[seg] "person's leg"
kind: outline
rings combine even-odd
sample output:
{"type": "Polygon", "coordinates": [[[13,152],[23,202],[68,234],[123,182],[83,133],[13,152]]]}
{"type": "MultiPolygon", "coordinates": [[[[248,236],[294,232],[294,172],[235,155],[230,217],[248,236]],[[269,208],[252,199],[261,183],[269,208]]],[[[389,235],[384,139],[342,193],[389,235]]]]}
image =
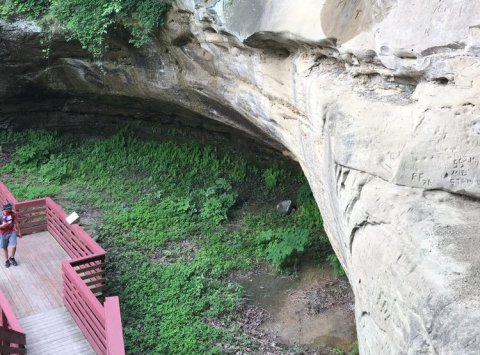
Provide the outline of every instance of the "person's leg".
{"type": "Polygon", "coordinates": [[[10,236],[9,239],[9,244],[11,248],[11,251],[9,261],[15,266],[17,266],[17,263],[14,257],[15,257],[17,241],[16,234],[14,231],[10,236]]]}
{"type": "Polygon", "coordinates": [[[1,236],[0,239],[1,248],[4,250],[5,259],[6,259],[5,263],[5,267],[9,267],[10,266],[10,262],[8,256],[8,238],[6,238],[3,236],[1,236]]]}

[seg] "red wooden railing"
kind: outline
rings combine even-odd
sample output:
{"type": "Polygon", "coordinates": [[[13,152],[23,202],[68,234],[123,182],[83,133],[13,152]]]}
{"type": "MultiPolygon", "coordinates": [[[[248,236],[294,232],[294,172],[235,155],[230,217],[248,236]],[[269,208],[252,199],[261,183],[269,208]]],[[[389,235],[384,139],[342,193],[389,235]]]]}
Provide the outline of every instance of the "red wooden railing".
{"type": "Polygon", "coordinates": [[[50,198],[46,198],[47,224],[47,229],[68,254],[73,259],[87,256],[100,255],[106,255],[105,251],[79,226],[75,224],[68,224],[66,221],[67,216],[63,209],[50,198]]]}
{"type": "MultiPolygon", "coordinates": [[[[26,337],[7,299],[0,289],[0,354],[26,354],[26,337]]],[[[8,202],[15,204],[17,201],[5,185],[0,181],[0,204],[4,204],[8,202]]]]}
{"type": "Polygon", "coordinates": [[[0,289],[0,354],[26,354],[26,336],[14,314],[8,301],[2,291],[0,289]]]}
{"type": "Polygon", "coordinates": [[[75,224],[70,225],[66,221],[67,216],[63,209],[50,198],[46,198],[47,229],[72,259],[62,263],[64,286],[64,304],[69,311],[97,354],[114,355],[125,355],[118,297],[106,297],[104,304],[100,303],[105,285],[105,276],[104,265],[106,252],[79,226],[75,224]]]}
{"type": "Polygon", "coordinates": [[[8,202],[13,203],[11,204],[17,203],[17,200],[4,184],[0,181],[0,202],[2,205],[8,202]]]}
{"type": "Polygon", "coordinates": [[[62,262],[64,303],[79,327],[97,354],[106,355],[125,355],[119,301],[118,297],[106,297],[102,306],[103,292],[105,285],[105,276],[104,265],[106,252],[78,225],[71,225],[66,222],[66,214],[61,207],[50,198],[33,200],[19,203],[1,181],[0,184],[0,202],[8,201],[14,204],[14,208],[17,215],[17,230],[20,235],[24,235],[47,230],[72,259],[62,262]]]}
{"type": "Polygon", "coordinates": [[[29,201],[17,203],[14,204],[17,220],[16,225],[17,233],[21,236],[29,234],[43,231],[47,230],[46,199],[38,199],[29,201]]]}

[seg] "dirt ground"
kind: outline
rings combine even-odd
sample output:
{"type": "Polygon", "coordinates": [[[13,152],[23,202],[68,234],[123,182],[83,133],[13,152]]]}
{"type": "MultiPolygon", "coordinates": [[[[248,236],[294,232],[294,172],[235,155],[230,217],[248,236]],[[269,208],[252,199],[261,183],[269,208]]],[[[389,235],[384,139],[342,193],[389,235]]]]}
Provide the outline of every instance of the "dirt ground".
{"type": "Polygon", "coordinates": [[[259,354],[332,354],[334,348],[348,352],[356,340],[356,334],[354,316],[354,301],[353,294],[346,278],[336,278],[329,266],[318,267],[310,263],[302,267],[297,276],[287,276],[275,274],[265,267],[255,272],[244,274],[236,274],[232,276],[232,280],[239,283],[245,288],[247,296],[247,302],[242,311],[242,319],[240,323],[246,333],[254,338],[259,354]]]}

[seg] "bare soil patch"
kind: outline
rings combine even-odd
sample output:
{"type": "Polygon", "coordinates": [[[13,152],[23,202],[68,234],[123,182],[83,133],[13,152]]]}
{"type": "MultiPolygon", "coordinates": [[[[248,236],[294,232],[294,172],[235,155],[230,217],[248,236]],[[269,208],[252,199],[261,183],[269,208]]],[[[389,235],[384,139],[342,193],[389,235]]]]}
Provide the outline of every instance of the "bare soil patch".
{"type": "Polygon", "coordinates": [[[266,268],[243,274],[237,273],[231,277],[236,282],[240,283],[246,289],[247,303],[242,312],[242,319],[243,329],[254,339],[259,354],[331,354],[334,348],[349,351],[356,339],[354,315],[354,301],[353,294],[346,278],[336,278],[328,265],[321,267],[310,264],[304,266],[297,276],[288,276],[275,274],[266,268]]]}

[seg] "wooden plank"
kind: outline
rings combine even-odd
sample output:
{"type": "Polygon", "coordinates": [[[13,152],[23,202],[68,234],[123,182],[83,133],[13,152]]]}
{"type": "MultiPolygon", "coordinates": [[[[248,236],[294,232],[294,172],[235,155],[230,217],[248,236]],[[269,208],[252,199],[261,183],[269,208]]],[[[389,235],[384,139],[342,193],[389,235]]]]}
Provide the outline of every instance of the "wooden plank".
{"type": "Polygon", "coordinates": [[[46,230],[46,225],[41,225],[43,226],[38,226],[25,229],[24,229],[20,227],[19,230],[21,236],[25,236],[25,235],[37,233],[42,232],[46,230]]]}
{"type": "Polygon", "coordinates": [[[73,293],[65,294],[64,296],[66,300],[75,310],[77,315],[82,319],[83,323],[87,324],[94,332],[98,336],[102,339],[102,343],[105,338],[104,321],[104,317],[98,318],[96,317],[93,311],[88,305],[79,295],[72,292],[73,293]]]}
{"type": "Polygon", "coordinates": [[[0,289],[0,305],[2,312],[2,316],[7,320],[9,328],[11,329],[18,332],[22,332],[22,329],[15,315],[9,302],[3,292],[0,289]]]}
{"type": "Polygon", "coordinates": [[[42,219],[44,220],[37,220],[21,223],[19,225],[22,230],[29,229],[27,228],[38,226],[46,226],[47,223],[46,219],[42,219]]]}
{"type": "Polygon", "coordinates": [[[42,355],[46,354],[53,355],[76,355],[83,354],[94,355],[94,351],[69,312],[64,306],[24,318],[20,320],[28,336],[28,354],[35,355],[42,355]]]}
{"type": "MultiPolygon", "coordinates": [[[[89,280],[93,278],[97,278],[99,276],[105,276],[106,271],[102,270],[91,274],[83,275],[80,276],[82,280],[89,280]]],[[[103,279],[103,277],[102,277],[98,279],[103,279]]]]}
{"type": "Polygon", "coordinates": [[[20,210],[24,208],[41,206],[45,206],[46,204],[46,199],[44,198],[40,198],[42,199],[28,200],[30,201],[20,202],[16,202],[14,207],[15,207],[16,210],[17,208],[20,210]]]}
{"type": "Polygon", "coordinates": [[[94,255],[89,256],[85,257],[80,258],[82,259],[72,260],[70,263],[73,267],[80,266],[86,263],[91,263],[100,261],[103,263],[105,259],[105,254],[98,255],[96,254],[94,255]]]}
{"type": "MultiPolygon", "coordinates": [[[[100,275],[96,275],[94,274],[98,271],[95,270],[91,270],[93,271],[85,271],[87,272],[82,271],[78,272],[79,277],[84,277],[83,281],[84,281],[85,285],[89,287],[91,290],[91,286],[95,285],[99,285],[103,284],[105,278],[100,275]],[[89,282],[85,281],[88,280],[89,282]]],[[[96,298],[98,299],[100,297],[94,292],[96,298]]],[[[91,263],[87,264],[85,265],[90,265],[91,263]]],[[[103,272],[103,268],[102,270],[98,270],[103,272]]]]}
{"type": "MultiPolygon", "coordinates": [[[[98,261],[88,262],[82,265],[78,265],[74,267],[76,271],[80,278],[84,279],[88,278],[89,279],[98,279],[102,278],[101,276],[96,274],[103,272],[104,270],[104,265],[101,260],[96,260],[98,261]]],[[[82,261],[80,258],[77,263],[82,261]]]]}
{"type": "Polygon", "coordinates": [[[27,224],[32,223],[40,224],[41,223],[47,225],[47,216],[34,216],[36,217],[29,218],[27,217],[21,220],[17,219],[16,222],[15,222],[17,226],[24,227],[31,227],[27,224]]]}
{"type": "MultiPolygon", "coordinates": [[[[22,287],[21,287],[23,279],[23,273],[19,275],[14,275],[10,269],[5,269],[1,268],[0,271],[0,278],[2,282],[2,286],[3,290],[13,309],[17,317],[21,317],[34,309],[30,301],[22,287]]],[[[16,255],[17,259],[18,261],[18,255],[16,255]]]]}
{"type": "Polygon", "coordinates": [[[53,217],[49,219],[49,224],[55,227],[64,240],[72,249],[77,250],[80,256],[84,256],[92,254],[92,251],[80,240],[75,236],[74,232],[70,229],[68,225],[58,220],[58,218],[53,217]]]}
{"type": "Polygon", "coordinates": [[[46,216],[38,216],[38,218],[26,218],[22,220],[19,221],[19,220],[16,221],[17,225],[19,225],[23,227],[30,227],[29,223],[43,224],[47,224],[46,216]]]}
{"type": "Polygon", "coordinates": [[[71,228],[78,237],[89,247],[93,254],[105,254],[105,250],[98,245],[90,236],[90,235],[83,230],[79,225],[74,224],[70,226],[72,227],[71,228]]]}
{"type": "Polygon", "coordinates": [[[105,253],[105,252],[84,230],[80,226],[73,224],[74,225],[69,225],[65,223],[66,214],[61,207],[56,204],[52,199],[48,198],[46,200],[47,210],[49,210],[49,215],[55,216],[56,221],[57,219],[57,224],[62,225],[66,229],[70,230],[72,234],[80,240],[82,244],[86,246],[90,252],[90,254],[96,254],[105,253]]]}
{"type": "Polygon", "coordinates": [[[66,303],[65,305],[74,319],[77,324],[79,328],[94,350],[96,354],[106,354],[106,347],[103,345],[99,345],[93,336],[87,330],[83,325],[81,320],[75,313],[71,307],[66,303]]]}
{"type": "Polygon", "coordinates": [[[78,315],[77,310],[74,303],[65,302],[65,305],[81,330],[82,332],[89,341],[90,344],[98,354],[106,354],[106,345],[101,342],[101,341],[92,330],[88,328],[88,324],[86,324],[84,320],[78,315]]]}
{"type": "Polygon", "coordinates": [[[46,209],[45,205],[39,206],[41,207],[25,208],[19,208],[17,203],[15,206],[16,208],[15,210],[19,219],[26,216],[37,215],[35,214],[47,216],[46,215],[46,209]]]}
{"type": "Polygon", "coordinates": [[[86,301],[90,304],[92,309],[95,311],[95,315],[99,318],[103,318],[104,314],[103,308],[99,301],[95,298],[90,290],[83,282],[73,268],[69,264],[67,261],[62,264],[62,269],[66,278],[67,278],[82,295],[86,301]]]}
{"type": "Polygon", "coordinates": [[[92,286],[96,286],[96,288],[98,288],[105,285],[105,279],[101,278],[103,279],[97,279],[92,281],[86,282],[85,281],[85,285],[91,289],[92,290],[94,290],[95,289],[90,287],[92,286]]]}
{"type": "Polygon", "coordinates": [[[64,301],[67,301],[75,310],[77,315],[92,328],[96,329],[96,334],[99,334],[104,337],[105,335],[103,330],[104,328],[104,321],[103,314],[100,318],[96,315],[94,310],[79,295],[77,290],[73,289],[71,291],[64,294],[64,301]]]}
{"type": "Polygon", "coordinates": [[[53,225],[53,224],[49,222],[47,226],[49,232],[53,235],[55,239],[62,247],[68,254],[71,258],[75,257],[76,258],[81,256],[81,255],[76,249],[72,247],[64,237],[61,231],[58,230],[56,225],[53,225]]]}
{"type": "Polygon", "coordinates": [[[100,263],[84,267],[83,268],[83,264],[78,264],[78,261],[75,266],[72,262],[71,265],[75,267],[76,272],[80,275],[83,273],[90,271],[94,271],[98,269],[102,269],[103,271],[104,263],[100,263]]]}
{"type": "Polygon", "coordinates": [[[104,304],[105,312],[106,343],[106,346],[108,350],[108,355],[125,355],[124,344],[123,332],[120,311],[119,299],[116,295],[115,297],[107,297],[104,304]]]}
{"type": "MultiPolygon", "coordinates": [[[[72,225],[68,225],[74,233],[76,235],[87,245],[89,246],[90,250],[94,253],[100,253],[105,252],[84,230],[79,226],[74,224],[72,225]]],[[[57,216],[59,220],[64,221],[67,216],[63,209],[50,198],[46,198],[46,203],[47,207],[51,209],[56,216],[57,216]]]]}
{"type": "Polygon", "coordinates": [[[99,334],[103,339],[105,338],[104,325],[104,314],[99,315],[95,313],[95,310],[83,299],[78,291],[72,285],[69,289],[69,292],[64,292],[64,299],[68,301],[68,303],[74,307],[78,316],[88,324],[91,328],[95,329],[95,334],[99,334]]]}
{"type": "Polygon", "coordinates": [[[44,232],[39,234],[31,235],[26,236],[18,240],[18,246],[16,258],[19,264],[19,267],[0,268],[0,284],[6,296],[10,302],[17,317],[23,317],[53,308],[59,308],[62,304],[62,277],[60,263],[69,257],[48,233],[44,232]]]}
{"type": "Polygon", "coordinates": [[[42,211],[44,212],[32,213],[20,213],[16,212],[16,221],[20,223],[25,223],[26,221],[41,220],[39,219],[45,220],[47,219],[47,215],[46,211],[42,211]]]}

